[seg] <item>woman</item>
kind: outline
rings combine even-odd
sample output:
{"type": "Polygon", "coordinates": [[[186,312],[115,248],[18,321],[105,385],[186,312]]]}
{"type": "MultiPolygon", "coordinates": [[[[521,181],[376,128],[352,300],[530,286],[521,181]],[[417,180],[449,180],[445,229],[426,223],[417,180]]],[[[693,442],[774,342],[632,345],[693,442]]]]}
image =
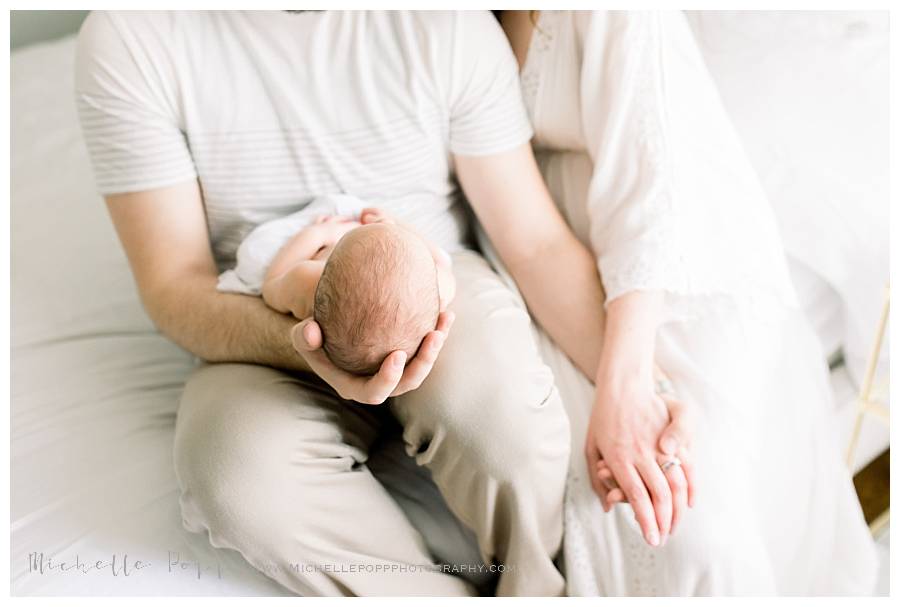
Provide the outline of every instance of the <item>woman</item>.
{"type": "Polygon", "coordinates": [[[535,131],[534,148],[548,187],[578,237],[594,249],[607,294],[604,346],[595,388],[544,335],[539,338],[568,408],[573,435],[573,447],[566,507],[565,568],[570,594],[630,595],[635,594],[868,594],[874,584],[874,550],[829,420],[830,393],[822,353],[796,303],[775,224],[762,191],[730,125],[682,14],[505,11],[501,20],[520,65],[523,94],[535,131]],[[670,377],[694,424],[677,436],[661,436],[669,415],[648,387],[654,357],[670,377]],[[697,489],[692,509],[684,509],[687,481],[697,489]]]}

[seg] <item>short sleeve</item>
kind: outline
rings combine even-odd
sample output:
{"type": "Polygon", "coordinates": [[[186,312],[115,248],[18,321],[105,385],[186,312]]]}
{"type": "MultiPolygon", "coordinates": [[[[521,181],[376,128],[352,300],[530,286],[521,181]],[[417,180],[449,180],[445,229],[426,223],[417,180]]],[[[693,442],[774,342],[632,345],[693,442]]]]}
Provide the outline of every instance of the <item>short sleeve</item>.
{"type": "Polygon", "coordinates": [[[173,92],[176,88],[165,46],[154,44],[154,29],[135,15],[134,29],[128,27],[129,16],[94,11],[86,20],[79,34],[76,53],[75,95],[82,131],[93,167],[98,190],[104,195],[155,189],[194,179],[197,175],[185,136],[180,126],[173,92]],[[137,34],[149,36],[145,41],[137,34]]]}
{"type": "Polygon", "coordinates": [[[494,154],[509,150],[529,141],[532,135],[532,129],[522,100],[517,63],[507,40],[495,18],[487,11],[460,11],[457,15],[451,73],[450,128],[450,150],[453,154],[465,156],[481,156],[494,154]]]}

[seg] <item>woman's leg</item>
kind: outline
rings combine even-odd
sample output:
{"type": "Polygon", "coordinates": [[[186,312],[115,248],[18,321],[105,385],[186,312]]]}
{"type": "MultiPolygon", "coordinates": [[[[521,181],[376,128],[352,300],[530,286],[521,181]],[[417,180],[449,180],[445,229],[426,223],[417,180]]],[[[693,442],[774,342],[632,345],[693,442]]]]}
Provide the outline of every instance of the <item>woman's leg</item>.
{"type": "Polygon", "coordinates": [[[220,364],[200,367],[188,381],[179,410],[175,438],[175,463],[185,527],[194,532],[208,531],[211,545],[237,550],[256,568],[300,595],[473,595],[472,587],[457,577],[431,570],[432,560],[421,537],[383,487],[374,478],[365,465],[368,450],[382,424],[379,419],[387,410],[342,401],[321,383],[258,365],[220,364]]]}
{"type": "Polygon", "coordinates": [[[708,348],[695,342],[708,338],[688,331],[688,335],[674,335],[669,328],[659,346],[660,364],[674,377],[679,397],[697,406],[699,423],[693,461],[699,477],[696,508],[690,509],[664,547],[654,549],[644,542],[629,504],[618,505],[605,514],[590,484],[582,449],[594,394],[593,386],[542,331],[539,339],[542,355],[553,370],[572,425],[573,446],[566,500],[566,534],[564,542],[566,574],[569,594],[619,596],[642,595],[764,595],[776,592],[770,556],[764,547],[766,539],[759,531],[760,499],[772,499],[748,480],[747,469],[754,459],[734,441],[735,431],[750,428],[741,421],[749,414],[734,415],[734,408],[743,406],[727,396],[739,393],[749,394],[753,387],[744,380],[751,371],[729,362],[728,355],[740,350],[740,343],[710,343],[708,348]]]}

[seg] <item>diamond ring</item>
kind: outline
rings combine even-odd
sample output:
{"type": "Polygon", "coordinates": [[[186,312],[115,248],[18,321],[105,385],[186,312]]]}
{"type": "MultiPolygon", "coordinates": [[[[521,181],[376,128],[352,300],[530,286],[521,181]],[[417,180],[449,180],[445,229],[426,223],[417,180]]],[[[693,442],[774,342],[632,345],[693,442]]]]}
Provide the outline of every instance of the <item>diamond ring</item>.
{"type": "Polygon", "coordinates": [[[660,464],[661,470],[665,473],[670,467],[675,466],[680,466],[681,462],[679,458],[674,457],[660,464]]]}

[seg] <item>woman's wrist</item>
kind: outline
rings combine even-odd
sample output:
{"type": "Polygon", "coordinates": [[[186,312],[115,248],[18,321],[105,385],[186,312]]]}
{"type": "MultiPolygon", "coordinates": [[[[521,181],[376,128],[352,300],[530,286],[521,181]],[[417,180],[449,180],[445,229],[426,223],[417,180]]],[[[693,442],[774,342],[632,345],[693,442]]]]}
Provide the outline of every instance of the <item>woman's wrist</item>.
{"type": "Polygon", "coordinates": [[[633,353],[618,358],[613,352],[609,357],[602,357],[597,373],[596,382],[598,389],[610,390],[618,392],[633,384],[644,385],[650,385],[652,381],[654,370],[653,352],[643,356],[638,356],[633,353]]]}
{"type": "Polygon", "coordinates": [[[655,345],[659,316],[662,304],[662,293],[651,291],[647,292],[635,291],[621,296],[609,304],[603,348],[596,376],[596,385],[600,388],[618,392],[634,382],[650,385],[654,374],[655,345]]]}

